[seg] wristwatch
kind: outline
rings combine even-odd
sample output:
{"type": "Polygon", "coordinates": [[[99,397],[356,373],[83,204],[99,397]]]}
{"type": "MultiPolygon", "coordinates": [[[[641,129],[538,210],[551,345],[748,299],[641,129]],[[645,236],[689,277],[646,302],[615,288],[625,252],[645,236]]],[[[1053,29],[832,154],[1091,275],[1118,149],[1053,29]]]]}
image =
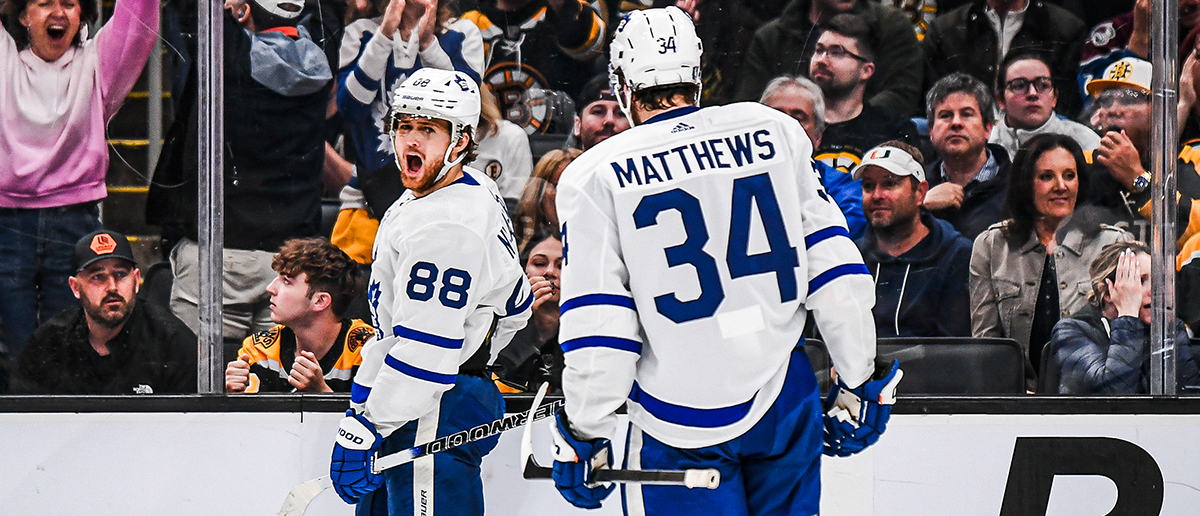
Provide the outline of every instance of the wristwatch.
{"type": "Polygon", "coordinates": [[[1150,185],[1151,175],[1150,171],[1146,171],[1134,178],[1132,192],[1135,193],[1141,193],[1147,189],[1150,185]]]}

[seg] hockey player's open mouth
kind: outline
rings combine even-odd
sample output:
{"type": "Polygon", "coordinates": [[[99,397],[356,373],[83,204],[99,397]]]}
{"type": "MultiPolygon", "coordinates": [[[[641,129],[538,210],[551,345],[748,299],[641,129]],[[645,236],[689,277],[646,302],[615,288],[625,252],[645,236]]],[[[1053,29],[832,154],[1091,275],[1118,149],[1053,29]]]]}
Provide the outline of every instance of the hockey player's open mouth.
{"type": "Polygon", "coordinates": [[[417,154],[410,153],[405,155],[405,170],[402,172],[406,175],[417,176],[421,174],[423,167],[423,157],[417,154]]]}

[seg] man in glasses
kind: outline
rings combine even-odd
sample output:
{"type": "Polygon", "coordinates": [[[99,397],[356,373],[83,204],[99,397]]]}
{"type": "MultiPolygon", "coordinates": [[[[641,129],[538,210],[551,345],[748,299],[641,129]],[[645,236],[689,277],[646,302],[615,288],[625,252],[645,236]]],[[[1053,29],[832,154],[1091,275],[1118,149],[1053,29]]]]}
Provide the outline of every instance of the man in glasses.
{"type": "MultiPolygon", "coordinates": [[[[1115,61],[1103,74],[1087,83],[1087,92],[1094,97],[1090,121],[1102,136],[1100,146],[1094,151],[1090,186],[1087,195],[1088,202],[1106,210],[1104,222],[1115,224],[1131,232],[1138,240],[1147,241],[1150,237],[1150,186],[1152,179],[1150,169],[1151,89],[1152,64],[1132,56],[1115,61]]],[[[1189,220],[1193,200],[1200,197],[1200,177],[1194,172],[1197,154],[1191,146],[1185,145],[1177,161],[1177,189],[1179,193],[1177,215],[1177,236],[1184,237],[1196,232],[1200,222],[1189,220]]]]}
{"type": "Polygon", "coordinates": [[[996,99],[1003,113],[993,130],[989,142],[1003,146],[1011,157],[1015,156],[1017,148],[1034,135],[1045,133],[1063,134],[1072,138],[1085,150],[1096,149],[1100,143],[1100,137],[1089,126],[1056,116],[1055,107],[1058,97],[1058,91],[1053,84],[1049,62],[1044,54],[1031,50],[1017,50],[1009,54],[1002,63],[997,82],[996,99]]]}
{"type": "Polygon", "coordinates": [[[1082,103],[1079,94],[1071,87],[1088,27],[1074,14],[1046,0],[972,0],[939,16],[928,29],[922,44],[928,62],[926,84],[932,84],[937,80],[955,72],[967,73],[985,84],[991,84],[997,75],[1002,58],[1015,49],[1038,49],[1052,57],[1051,76],[1062,94],[1060,112],[1075,114],[1082,103]]]}
{"type": "Polygon", "coordinates": [[[817,41],[809,68],[809,76],[821,89],[826,103],[825,118],[827,125],[814,155],[815,159],[846,174],[860,162],[862,155],[869,149],[885,141],[899,140],[914,146],[919,144],[916,127],[910,119],[890,109],[864,103],[867,84],[876,71],[876,43],[865,20],[854,14],[841,14],[832,18],[817,41]]]}
{"type": "Polygon", "coordinates": [[[783,75],[799,75],[808,71],[818,37],[831,19],[840,14],[851,13],[862,17],[880,45],[875,72],[866,87],[866,102],[873,105],[887,107],[905,115],[919,112],[923,63],[920,49],[912,24],[902,11],[872,0],[790,0],[780,16],[764,25],[756,31],[745,54],[745,61],[739,72],[735,100],[757,100],[771,79],[783,75]]]}

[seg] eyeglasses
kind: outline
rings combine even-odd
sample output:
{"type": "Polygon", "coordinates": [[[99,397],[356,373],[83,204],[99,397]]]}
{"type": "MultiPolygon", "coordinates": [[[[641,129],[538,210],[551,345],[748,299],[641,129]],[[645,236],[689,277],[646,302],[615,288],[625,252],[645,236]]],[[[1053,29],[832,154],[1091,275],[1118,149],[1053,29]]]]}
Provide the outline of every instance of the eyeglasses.
{"type": "Polygon", "coordinates": [[[828,47],[818,44],[814,48],[813,58],[819,58],[826,55],[833,60],[849,57],[865,63],[869,62],[869,60],[862,56],[853,53],[838,45],[828,47]]]}
{"type": "Polygon", "coordinates": [[[1024,78],[1018,78],[1007,81],[1005,87],[1009,93],[1020,94],[1027,92],[1032,85],[1036,93],[1040,94],[1049,91],[1053,86],[1052,82],[1050,77],[1043,76],[1030,79],[1024,78]]]}
{"type": "Polygon", "coordinates": [[[1150,102],[1150,95],[1142,91],[1124,88],[1111,88],[1101,92],[1097,97],[1095,102],[1098,107],[1105,108],[1109,108],[1115,103],[1123,105],[1131,105],[1150,102]]]}

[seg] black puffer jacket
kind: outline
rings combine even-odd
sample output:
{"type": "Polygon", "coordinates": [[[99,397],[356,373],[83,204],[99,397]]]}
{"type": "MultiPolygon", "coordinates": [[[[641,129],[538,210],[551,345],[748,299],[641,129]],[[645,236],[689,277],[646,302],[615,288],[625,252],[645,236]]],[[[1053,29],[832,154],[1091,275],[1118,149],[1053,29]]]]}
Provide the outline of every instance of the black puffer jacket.
{"type": "MultiPolygon", "coordinates": [[[[1060,320],[1053,329],[1051,343],[1055,348],[1054,363],[1061,364],[1058,394],[1149,394],[1149,352],[1150,326],[1135,317],[1118,317],[1108,322],[1109,329],[1105,325],[1105,319],[1098,308],[1088,304],[1069,318],[1060,320]]],[[[1193,358],[1186,329],[1183,323],[1177,320],[1175,338],[1177,382],[1180,392],[1186,386],[1200,386],[1200,373],[1193,358]]]]}

